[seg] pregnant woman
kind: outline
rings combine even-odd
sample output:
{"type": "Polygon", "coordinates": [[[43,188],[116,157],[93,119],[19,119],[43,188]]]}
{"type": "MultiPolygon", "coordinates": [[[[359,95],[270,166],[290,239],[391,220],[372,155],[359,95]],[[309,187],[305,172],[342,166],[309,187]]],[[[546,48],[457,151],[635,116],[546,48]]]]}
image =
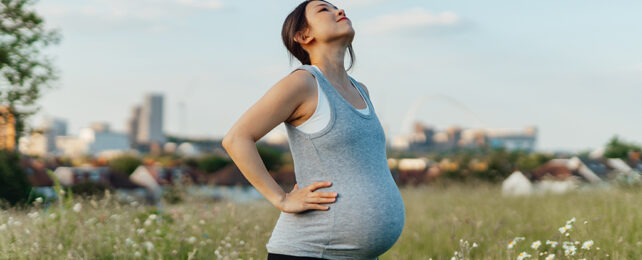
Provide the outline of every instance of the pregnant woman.
{"type": "Polygon", "coordinates": [[[388,168],[384,132],[365,85],[348,75],[344,67],[344,58],[347,49],[354,63],[354,55],[351,43],[355,33],[351,23],[343,11],[326,1],[316,0],[302,2],[288,15],[283,26],[282,37],[287,50],[302,63],[272,87],[238,119],[223,139],[223,146],[249,182],[271,203],[281,211],[280,215],[266,245],[269,259],[376,259],[393,246],[401,235],[405,220],[405,211],[402,197],[388,168]],[[293,159],[296,183],[290,193],[285,193],[269,174],[258,153],[255,143],[280,123],[284,123],[293,159]]]}

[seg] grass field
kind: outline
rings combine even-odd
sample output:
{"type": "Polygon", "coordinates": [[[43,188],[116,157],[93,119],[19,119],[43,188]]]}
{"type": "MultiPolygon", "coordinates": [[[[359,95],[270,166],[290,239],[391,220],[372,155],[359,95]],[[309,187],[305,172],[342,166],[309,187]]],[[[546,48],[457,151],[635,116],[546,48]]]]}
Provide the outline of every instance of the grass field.
{"type": "MultiPolygon", "coordinates": [[[[524,259],[543,259],[551,253],[557,254],[554,259],[642,259],[642,191],[603,189],[580,190],[564,194],[553,194],[510,198],[502,197],[498,186],[486,185],[450,185],[440,186],[405,187],[401,189],[406,208],[406,221],[403,233],[396,244],[379,259],[450,259],[458,252],[457,259],[517,259],[522,251],[532,256],[524,259]],[[564,250],[565,241],[572,241],[576,252],[570,256],[572,249],[564,250]],[[560,231],[568,222],[568,237],[560,231]],[[538,249],[531,247],[536,240],[540,240],[538,249]],[[548,241],[557,241],[556,247],[552,248],[548,241]]],[[[46,207],[41,204],[27,209],[15,209],[0,211],[0,259],[128,259],[138,257],[145,259],[266,259],[267,253],[264,247],[280,212],[264,200],[246,204],[236,204],[226,201],[209,201],[190,199],[181,204],[148,206],[135,204],[121,204],[108,196],[103,199],[56,202],[46,207]]]]}

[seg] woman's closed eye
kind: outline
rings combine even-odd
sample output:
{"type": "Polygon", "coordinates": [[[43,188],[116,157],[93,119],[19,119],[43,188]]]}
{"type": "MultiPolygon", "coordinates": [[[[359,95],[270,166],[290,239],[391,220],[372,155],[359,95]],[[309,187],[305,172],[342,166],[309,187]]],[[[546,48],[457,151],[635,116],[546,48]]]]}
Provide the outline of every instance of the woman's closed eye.
{"type": "Polygon", "coordinates": [[[323,10],[327,11],[327,8],[323,7],[325,8],[323,8],[318,12],[325,11],[323,10]]]}

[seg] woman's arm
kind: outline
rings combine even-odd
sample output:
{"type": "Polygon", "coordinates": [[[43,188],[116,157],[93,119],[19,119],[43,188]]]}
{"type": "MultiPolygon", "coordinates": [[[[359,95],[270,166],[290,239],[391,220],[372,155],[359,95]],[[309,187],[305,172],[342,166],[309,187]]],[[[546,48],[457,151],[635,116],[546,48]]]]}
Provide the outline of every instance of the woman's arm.
{"type": "MultiPolygon", "coordinates": [[[[302,200],[298,203],[291,202],[284,206],[286,194],[271,176],[260,157],[255,143],[274,128],[289,118],[300,104],[308,97],[315,94],[315,89],[311,86],[317,87],[314,78],[310,73],[303,70],[295,70],[278,82],[271,88],[235,122],[223,138],[222,145],[239,169],[248,180],[269,202],[282,211],[286,208],[289,210],[298,209],[304,206],[310,208],[320,208],[325,206],[318,206],[304,205],[302,200]]],[[[296,200],[303,199],[300,195],[308,195],[310,189],[302,189],[297,196],[292,196],[296,200]]],[[[314,201],[321,201],[319,198],[314,201]]]]}

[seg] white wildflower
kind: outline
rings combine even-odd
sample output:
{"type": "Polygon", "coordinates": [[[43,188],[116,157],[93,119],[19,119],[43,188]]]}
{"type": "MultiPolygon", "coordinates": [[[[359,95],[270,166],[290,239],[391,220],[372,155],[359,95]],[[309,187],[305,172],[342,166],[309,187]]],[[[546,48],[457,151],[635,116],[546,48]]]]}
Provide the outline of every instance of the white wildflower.
{"type": "Polygon", "coordinates": [[[511,240],[508,244],[508,246],[507,246],[509,249],[514,247],[514,246],[516,242],[515,240],[511,240]]]}
{"type": "Polygon", "coordinates": [[[556,246],[558,243],[559,242],[548,240],[546,242],[547,245],[551,245],[551,247],[554,247],[552,248],[556,247],[556,246]]]}
{"type": "Polygon", "coordinates": [[[541,244],[540,240],[536,240],[538,241],[534,241],[531,245],[531,248],[536,249],[538,249],[541,244]]]}
{"type": "Polygon", "coordinates": [[[573,218],[567,221],[566,224],[570,224],[575,222],[576,220],[576,219],[574,216],[573,218]]]}
{"type": "Polygon", "coordinates": [[[547,260],[553,260],[555,258],[555,254],[550,254],[544,259],[547,260]]]}
{"type": "Polygon", "coordinates": [[[518,256],[517,259],[520,260],[530,257],[531,257],[531,255],[525,252],[521,252],[518,256]]]}
{"type": "Polygon", "coordinates": [[[143,243],[143,246],[149,251],[150,251],[154,248],[153,243],[149,242],[151,241],[147,241],[143,243]]]}
{"type": "Polygon", "coordinates": [[[576,247],[574,246],[570,246],[566,247],[566,248],[564,252],[565,256],[572,255],[574,255],[576,251],[576,247]]]}
{"type": "Polygon", "coordinates": [[[590,250],[590,249],[593,244],[593,240],[588,240],[590,241],[585,241],[582,246],[581,248],[583,249],[590,250]]]}
{"type": "Polygon", "coordinates": [[[191,244],[195,243],[196,242],[196,238],[193,236],[192,236],[188,238],[187,242],[191,244]]]}
{"type": "Polygon", "coordinates": [[[77,212],[77,213],[81,211],[82,207],[83,206],[79,203],[76,203],[73,207],[73,211],[77,212]]]}

